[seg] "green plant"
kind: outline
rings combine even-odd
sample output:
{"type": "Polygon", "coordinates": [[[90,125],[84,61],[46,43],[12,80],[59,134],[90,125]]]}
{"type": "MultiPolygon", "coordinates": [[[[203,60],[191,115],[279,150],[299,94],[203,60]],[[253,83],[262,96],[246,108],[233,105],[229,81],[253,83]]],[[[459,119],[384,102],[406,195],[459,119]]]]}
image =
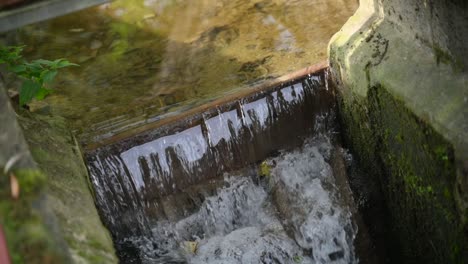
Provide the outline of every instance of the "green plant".
{"type": "Polygon", "coordinates": [[[297,255],[296,254],[293,258],[293,261],[296,263],[301,263],[303,259],[301,256],[297,255]]]}
{"type": "Polygon", "coordinates": [[[50,84],[57,75],[58,69],[71,66],[79,66],[79,65],[72,63],[65,59],[57,59],[52,61],[40,59],[29,62],[24,59],[21,54],[23,50],[24,46],[0,46],[0,64],[6,64],[8,70],[15,74],[23,80],[19,93],[19,104],[22,106],[30,102],[34,98],[41,100],[53,91],[45,86],[50,84]]]}

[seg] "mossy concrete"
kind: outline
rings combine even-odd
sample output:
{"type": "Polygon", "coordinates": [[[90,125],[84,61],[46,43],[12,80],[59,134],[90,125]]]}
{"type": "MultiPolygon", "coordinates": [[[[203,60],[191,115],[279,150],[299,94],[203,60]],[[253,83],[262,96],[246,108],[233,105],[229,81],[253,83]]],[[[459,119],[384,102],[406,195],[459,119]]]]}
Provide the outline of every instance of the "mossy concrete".
{"type": "Polygon", "coordinates": [[[0,221],[4,229],[10,255],[11,259],[13,263],[65,263],[69,261],[70,257],[60,234],[50,228],[51,223],[55,222],[49,213],[42,211],[44,200],[44,194],[42,190],[46,179],[45,175],[36,169],[15,169],[6,175],[0,171],[0,211],[1,217],[0,221]],[[20,197],[17,199],[13,199],[10,192],[10,188],[9,177],[11,173],[17,178],[20,186],[20,197]]]}
{"type": "Polygon", "coordinates": [[[468,37],[468,5],[462,1],[400,0],[361,0],[361,5],[356,13],[332,39],[329,48],[331,74],[334,84],[338,87],[339,103],[345,141],[368,172],[369,180],[379,182],[391,216],[391,226],[402,261],[408,263],[466,263],[468,259],[468,172],[468,50],[466,44],[468,37]]]}
{"type": "Polygon", "coordinates": [[[117,263],[111,239],[107,231],[100,221],[87,180],[87,172],[82,161],[80,151],[64,120],[42,115],[34,115],[24,110],[18,110],[19,116],[15,113],[10,104],[3,87],[0,87],[0,119],[4,125],[0,127],[0,169],[0,221],[5,231],[7,242],[13,263],[117,263]],[[20,192],[17,200],[12,196],[10,188],[10,179],[12,175],[18,180],[20,192]],[[19,157],[11,170],[4,171],[5,165],[15,157],[19,157]]]}
{"type": "Polygon", "coordinates": [[[55,228],[56,218],[47,208],[45,196],[46,177],[36,166],[30,154],[15,113],[8,102],[8,98],[2,86],[0,86],[0,130],[0,223],[3,227],[11,257],[13,263],[64,263],[70,260],[65,241],[59,231],[55,228]],[[18,198],[13,197],[9,181],[14,177],[20,186],[18,198]]]}
{"type": "Polygon", "coordinates": [[[28,112],[23,112],[19,119],[32,155],[39,167],[48,176],[46,193],[48,205],[58,219],[58,224],[67,243],[70,254],[75,263],[117,263],[109,233],[103,226],[97,212],[88,179],[87,173],[78,144],[68,128],[67,124],[63,118],[44,115],[34,115],[28,112]]]}

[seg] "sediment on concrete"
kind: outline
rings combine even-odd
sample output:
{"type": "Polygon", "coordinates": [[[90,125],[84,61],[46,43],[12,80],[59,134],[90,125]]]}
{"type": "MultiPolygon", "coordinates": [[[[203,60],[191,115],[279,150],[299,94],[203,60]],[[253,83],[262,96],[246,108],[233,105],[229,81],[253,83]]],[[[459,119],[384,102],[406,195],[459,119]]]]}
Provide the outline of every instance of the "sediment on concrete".
{"type": "Polygon", "coordinates": [[[468,204],[468,70],[466,41],[468,37],[468,5],[461,1],[400,1],[362,0],[360,7],[356,13],[333,38],[329,46],[331,77],[338,91],[340,113],[344,139],[367,172],[369,180],[379,184],[390,215],[391,230],[389,234],[396,240],[394,247],[400,253],[398,260],[407,263],[465,263],[468,259],[467,228],[468,204]]]}

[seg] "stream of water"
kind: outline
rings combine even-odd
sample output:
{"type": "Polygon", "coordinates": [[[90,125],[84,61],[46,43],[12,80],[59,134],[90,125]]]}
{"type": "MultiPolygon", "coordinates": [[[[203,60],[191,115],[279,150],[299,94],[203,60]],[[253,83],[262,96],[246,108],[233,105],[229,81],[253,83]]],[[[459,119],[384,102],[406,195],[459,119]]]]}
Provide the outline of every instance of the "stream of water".
{"type": "MultiPolygon", "coordinates": [[[[47,97],[45,101],[32,103],[31,110],[66,117],[83,144],[94,143],[111,138],[107,143],[88,148],[85,154],[97,206],[102,220],[111,233],[121,263],[197,263],[217,264],[358,263],[361,257],[355,245],[360,225],[356,215],[357,211],[346,181],[345,156],[336,139],[335,106],[334,92],[327,84],[326,71],[322,70],[259,92],[155,128],[132,134],[132,129],[154,123],[168,117],[173,117],[202,105],[209,105],[216,99],[250,89],[256,85],[290,73],[325,59],[327,42],[357,7],[357,0],[277,0],[273,1],[221,0],[186,1],[180,0],[119,0],[103,5],[10,32],[6,38],[12,44],[26,44],[25,55],[30,59],[63,57],[80,64],[80,68],[69,69],[60,73],[54,86],[57,92],[47,97]],[[131,136],[113,139],[115,135],[129,131],[131,136]]],[[[13,88],[15,80],[7,77],[8,86],[13,88]]]]}
{"type": "Polygon", "coordinates": [[[357,263],[358,259],[354,246],[358,229],[354,213],[356,209],[346,181],[346,171],[343,152],[337,147],[333,92],[326,84],[326,71],[320,71],[302,79],[226,104],[222,107],[176,121],[172,124],[103,146],[87,153],[87,161],[95,191],[97,204],[104,222],[113,235],[118,254],[123,263],[338,263],[357,263]]]}
{"type": "MultiPolygon", "coordinates": [[[[185,110],[241,89],[249,89],[254,84],[293,72],[326,59],[326,50],[329,39],[358,7],[358,0],[277,0],[273,1],[253,0],[117,0],[110,3],[25,27],[11,32],[7,38],[11,44],[25,45],[25,56],[29,59],[48,59],[65,58],[80,65],[80,67],[64,70],[58,76],[52,87],[57,91],[42,101],[31,105],[31,109],[42,109],[67,118],[82,141],[94,140],[94,137],[117,130],[140,125],[161,114],[185,110]]],[[[14,87],[9,79],[7,86],[14,87]]]]}
{"type": "MultiPolygon", "coordinates": [[[[232,173],[224,174],[223,178],[216,183],[217,187],[211,195],[201,198],[202,202],[194,213],[177,221],[161,221],[152,227],[150,234],[126,238],[124,244],[136,248],[138,262],[149,263],[245,263],[356,263],[357,259],[354,252],[353,240],[357,231],[353,222],[349,204],[345,203],[336,184],[332,169],[329,162],[333,148],[329,138],[322,136],[306,140],[303,146],[290,151],[283,151],[278,156],[265,161],[271,170],[268,175],[260,176],[256,169],[251,168],[232,173]]],[[[137,257],[128,253],[127,258],[137,257]]],[[[207,192],[200,191],[200,195],[207,192]]]]}

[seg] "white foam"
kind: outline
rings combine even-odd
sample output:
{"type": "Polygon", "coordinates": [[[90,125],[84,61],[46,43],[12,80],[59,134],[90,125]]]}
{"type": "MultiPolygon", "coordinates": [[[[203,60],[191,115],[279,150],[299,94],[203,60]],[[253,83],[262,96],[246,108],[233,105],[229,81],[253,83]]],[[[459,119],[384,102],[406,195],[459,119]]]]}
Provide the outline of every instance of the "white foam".
{"type": "Polygon", "coordinates": [[[240,264],[245,263],[357,263],[353,245],[355,234],[349,209],[338,201],[338,190],[334,183],[334,179],[331,167],[327,162],[332,146],[327,139],[323,138],[319,140],[309,141],[300,149],[284,153],[278,157],[266,161],[271,167],[271,175],[268,179],[269,184],[264,186],[255,184],[247,172],[243,175],[226,176],[224,187],[220,188],[214,196],[206,197],[196,213],[174,223],[161,222],[153,228],[153,237],[148,240],[136,239],[147,263],[163,263],[177,260],[192,263],[240,264]],[[286,203],[287,210],[277,210],[271,201],[279,190],[287,195],[287,199],[275,198],[275,204],[286,203]],[[179,246],[184,241],[196,241],[197,249],[195,253],[188,253],[179,246]],[[284,228],[292,230],[291,238],[284,228]]]}

